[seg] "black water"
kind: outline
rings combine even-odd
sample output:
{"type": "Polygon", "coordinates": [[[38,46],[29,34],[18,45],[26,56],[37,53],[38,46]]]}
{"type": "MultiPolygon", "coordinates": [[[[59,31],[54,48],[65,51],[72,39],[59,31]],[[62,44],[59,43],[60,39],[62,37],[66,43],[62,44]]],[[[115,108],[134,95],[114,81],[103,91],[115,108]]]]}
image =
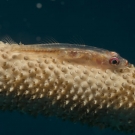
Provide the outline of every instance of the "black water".
{"type": "MultiPolygon", "coordinates": [[[[14,40],[19,43],[20,41],[25,44],[32,43],[37,43],[52,42],[56,41],[61,42],[65,42],[85,44],[102,48],[115,51],[119,53],[123,57],[129,60],[130,63],[135,63],[135,1],[131,0],[78,0],[0,0],[0,35],[1,39],[6,36],[10,36],[14,40]]],[[[12,113],[8,112],[0,112],[0,135],[108,135],[126,135],[126,134],[115,132],[111,130],[107,129],[103,131],[96,128],[88,128],[87,126],[83,126],[78,123],[74,124],[70,122],[62,122],[61,120],[54,118],[49,118],[39,117],[35,119],[33,117],[26,115],[21,115],[15,112],[12,113]]]]}

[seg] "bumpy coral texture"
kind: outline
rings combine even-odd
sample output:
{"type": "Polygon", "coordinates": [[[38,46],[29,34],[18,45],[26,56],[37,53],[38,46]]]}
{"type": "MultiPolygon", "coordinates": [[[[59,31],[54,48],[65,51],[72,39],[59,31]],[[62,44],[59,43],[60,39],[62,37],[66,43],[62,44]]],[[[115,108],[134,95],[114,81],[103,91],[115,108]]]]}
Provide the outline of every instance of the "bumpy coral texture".
{"type": "Polygon", "coordinates": [[[130,132],[134,132],[135,128],[135,69],[133,65],[128,66],[124,68],[112,69],[105,69],[95,68],[90,66],[75,62],[65,61],[62,60],[62,56],[56,57],[58,51],[49,53],[44,51],[34,49],[34,51],[31,49],[16,49],[22,46],[14,45],[6,45],[0,42],[0,110],[16,110],[33,115],[37,115],[39,114],[47,116],[57,116],[63,119],[70,120],[74,122],[79,122],[90,125],[97,126],[102,127],[100,128],[110,127],[117,130],[130,132]]]}

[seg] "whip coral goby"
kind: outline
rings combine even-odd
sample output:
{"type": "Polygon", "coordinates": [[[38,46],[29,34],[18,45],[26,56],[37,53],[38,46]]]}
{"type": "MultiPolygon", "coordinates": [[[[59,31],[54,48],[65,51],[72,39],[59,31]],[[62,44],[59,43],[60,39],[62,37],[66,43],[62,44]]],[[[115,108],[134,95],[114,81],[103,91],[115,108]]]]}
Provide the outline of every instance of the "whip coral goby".
{"type": "Polygon", "coordinates": [[[47,116],[56,116],[68,120],[94,126],[98,126],[102,128],[110,127],[117,130],[129,132],[135,132],[135,70],[134,65],[130,64],[117,53],[98,48],[81,45],[77,45],[57,43],[34,45],[13,44],[0,42],[0,110],[16,110],[33,115],[37,115],[39,114],[47,116]]]}

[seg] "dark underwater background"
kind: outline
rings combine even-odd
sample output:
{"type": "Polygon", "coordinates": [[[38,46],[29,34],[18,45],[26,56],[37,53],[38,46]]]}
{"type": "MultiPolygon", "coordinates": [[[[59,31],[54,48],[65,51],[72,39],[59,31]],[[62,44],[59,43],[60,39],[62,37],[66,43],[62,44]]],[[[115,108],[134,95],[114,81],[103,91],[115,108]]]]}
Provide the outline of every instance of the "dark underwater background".
{"type": "MultiPolygon", "coordinates": [[[[0,36],[2,40],[5,37],[9,36],[17,43],[21,42],[27,44],[51,42],[57,41],[58,42],[67,42],[74,43],[85,44],[102,48],[118,52],[121,56],[125,58],[131,63],[135,64],[135,0],[0,0],[0,36]]],[[[93,127],[87,127],[86,125],[82,125],[78,123],[73,123],[68,121],[64,122],[60,119],[54,117],[48,118],[40,116],[35,118],[26,114],[23,115],[17,112],[0,112],[0,135],[109,135],[126,135],[126,133],[117,132],[109,129],[101,130],[97,128],[93,127]]]]}

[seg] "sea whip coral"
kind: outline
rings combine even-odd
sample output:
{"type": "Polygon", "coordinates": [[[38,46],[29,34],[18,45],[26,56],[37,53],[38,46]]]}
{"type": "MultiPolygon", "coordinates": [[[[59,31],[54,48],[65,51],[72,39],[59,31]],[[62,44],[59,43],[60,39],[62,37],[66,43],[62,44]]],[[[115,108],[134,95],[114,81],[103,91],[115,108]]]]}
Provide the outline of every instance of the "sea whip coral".
{"type": "Polygon", "coordinates": [[[61,118],[90,125],[98,126],[103,128],[110,127],[117,130],[131,132],[135,132],[135,70],[134,66],[130,64],[116,53],[105,50],[92,47],[80,46],[69,44],[56,43],[41,45],[22,45],[0,42],[0,110],[16,110],[33,115],[41,114],[46,116],[51,115],[57,116],[61,118]]]}

